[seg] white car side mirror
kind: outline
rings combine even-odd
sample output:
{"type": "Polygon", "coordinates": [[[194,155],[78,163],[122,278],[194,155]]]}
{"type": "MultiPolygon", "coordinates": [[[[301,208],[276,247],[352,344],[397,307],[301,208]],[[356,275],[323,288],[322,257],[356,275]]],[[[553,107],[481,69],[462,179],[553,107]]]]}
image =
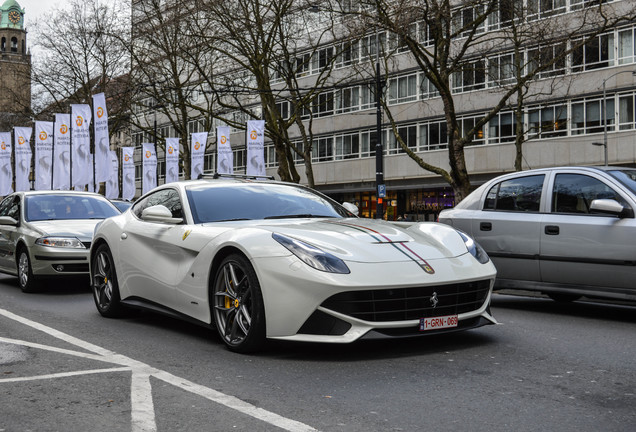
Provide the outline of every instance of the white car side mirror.
{"type": "Polygon", "coordinates": [[[158,222],[170,224],[179,224],[184,220],[181,218],[173,218],[170,210],[162,205],[156,205],[147,208],[142,211],[141,218],[142,220],[152,222],[158,222]]]}
{"type": "Polygon", "coordinates": [[[358,207],[354,204],[349,202],[346,202],[342,203],[343,207],[358,217],[359,211],[358,207]]]}

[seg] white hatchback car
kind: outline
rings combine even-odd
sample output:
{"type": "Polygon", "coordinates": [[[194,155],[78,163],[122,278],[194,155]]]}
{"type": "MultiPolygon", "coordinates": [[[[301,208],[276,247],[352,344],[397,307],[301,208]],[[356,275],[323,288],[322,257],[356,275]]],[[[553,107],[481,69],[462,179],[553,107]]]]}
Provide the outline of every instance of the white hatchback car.
{"type": "Polygon", "coordinates": [[[500,176],[483,184],[455,207],[441,212],[439,222],[448,224],[469,234],[484,248],[495,264],[498,274],[495,288],[515,288],[540,291],[559,301],[573,301],[583,296],[630,300],[636,300],[636,221],[634,211],[636,207],[636,169],[615,167],[558,167],[517,172],[500,176]]]}

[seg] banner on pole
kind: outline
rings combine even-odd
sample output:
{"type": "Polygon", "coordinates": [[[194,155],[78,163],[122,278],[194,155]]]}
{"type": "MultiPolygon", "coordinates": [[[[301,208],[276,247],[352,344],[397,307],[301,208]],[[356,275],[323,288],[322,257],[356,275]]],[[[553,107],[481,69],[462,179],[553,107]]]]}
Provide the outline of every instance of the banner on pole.
{"type": "Polygon", "coordinates": [[[122,198],[126,200],[130,201],[134,198],[136,190],[135,185],[135,176],[134,153],[134,147],[122,147],[122,198]]]}
{"type": "Polygon", "coordinates": [[[179,180],[179,138],[166,138],[165,165],[166,172],[165,175],[165,183],[175,182],[179,180]]]}
{"type": "Polygon", "coordinates": [[[226,126],[219,126],[217,129],[217,173],[222,174],[233,174],[233,155],[230,143],[230,127],[226,126]]]}
{"type": "Polygon", "coordinates": [[[116,151],[109,150],[110,166],[110,176],[106,184],[105,196],[109,199],[115,199],[119,197],[119,186],[118,188],[119,180],[119,172],[118,160],[116,151]]]}
{"type": "Polygon", "coordinates": [[[264,176],[266,175],[264,155],[264,134],[265,124],[264,120],[251,120],[247,122],[247,162],[246,175],[264,176]]]}
{"type": "Polygon", "coordinates": [[[11,132],[2,132],[0,135],[0,195],[6,196],[13,192],[12,181],[13,183],[13,171],[11,163],[12,148],[11,139],[11,132]]]}
{"type": "Polygon", "coordinates": [[[30,143],[32,128],[28,127],[15,127],[14,130],[15,166],[15,191],[25,191],[30,190],[29,177],[31,170],[31,165],[32,153],[30,143]]]}
{"type": "Polygon", "coordinates": [[[144,194],[157,187],[157,160],[155,146],[153,143],[143,143],[142,146],[143,153],[142,162],[143,169],[142,192],[144,194]]]}
{"type": "Polygon", "coordinates": [[[54,133],[53,164],[53,190],[69,190],[71,186],[70,181],[71,154],[70,141],[70,114],[55,114],[54,133]]]}
{"type": "Polygon", "coordinates": [[[93,95],[94,121],[95,163],[95,179],[96,183],[106,182],[110,179],[111,163],[109,155],[110,148],[108,122],[108,116],[105,97],[104,93],[101,93],[93,95]]]}
{"type": "Polygon", "coordinates": [[[92,166],[90,162],[90,134],[91,110],[89,104],[72,104],[71,108],[72,128],[71,132],[72,138],[72,164],[71,171],[73,186],[77,189],[83,190],[88,183],[91,177],[92,166]]]}
{"type": "Polygon", "coordinates": [[[191,138],[191,179],[196,179],[203,173],[204,163],[205,148],[206,148],[208,132],[201,132],[199,133],[192,133],[191,138]]]}
{"type": "Polygon", "coordinates": [[[48,190],[52,189],[53,144],[53,138],[54,122],[35,121],[35,190],[48,190]]]}

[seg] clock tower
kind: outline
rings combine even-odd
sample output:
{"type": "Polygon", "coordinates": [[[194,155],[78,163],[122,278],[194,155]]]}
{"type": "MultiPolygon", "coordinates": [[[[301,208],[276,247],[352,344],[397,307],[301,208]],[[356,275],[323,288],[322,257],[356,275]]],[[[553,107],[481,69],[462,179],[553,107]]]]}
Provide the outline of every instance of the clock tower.
{"type": "Polygon", "coordinates": [[[24,10],[16,0],[5,0],[0,7],[0,131],[8,131],[14,126],[26,125],[30,121],[31,103],[31,57],[27,48],[26,31],[24,27],[24,10]]]}

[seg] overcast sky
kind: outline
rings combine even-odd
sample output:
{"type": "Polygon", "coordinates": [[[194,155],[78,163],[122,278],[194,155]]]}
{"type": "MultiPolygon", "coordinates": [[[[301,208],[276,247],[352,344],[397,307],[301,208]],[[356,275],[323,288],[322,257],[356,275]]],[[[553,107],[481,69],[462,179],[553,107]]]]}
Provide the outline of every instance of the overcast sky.
{"type": "Polygon", "coordinates": [[[45,13],[65,7],[68,4],[68,0],[16,0],[25,11],[25,25],[28,31],[34,20],[34,19],[45,13]]]}

